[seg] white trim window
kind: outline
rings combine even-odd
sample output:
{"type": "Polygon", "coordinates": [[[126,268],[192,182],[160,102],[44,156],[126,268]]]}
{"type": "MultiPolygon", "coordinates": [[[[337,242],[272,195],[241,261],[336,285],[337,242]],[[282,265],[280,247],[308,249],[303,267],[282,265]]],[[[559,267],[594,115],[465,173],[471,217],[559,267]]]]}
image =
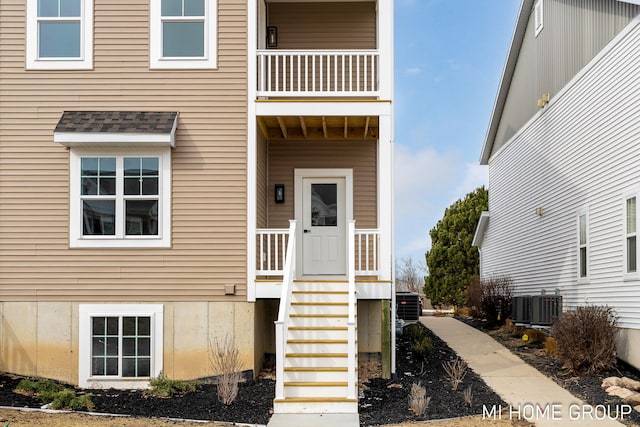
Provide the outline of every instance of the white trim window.
{"type": "Polygon", "coordinates": [[[70,224],[70,247],[170,247],[170,149],[161,149],[117,150],[71,149],[70,183],[71,201],[70,224]]]}
{"type": "Polygon", "coordinates": [[[534,19],[535,35],[536,38],[542,30],[544,24],[543,20],[544,16],[543,5],[543,0],[537,0],[534,6],[534,19]]]}
{"type": "Polygon", "coordinates": [[[61,70],[84,70],[93,68],[93,0],[27,0],[26,53],[26,69],[61,70]]]}
{"type": "Polygon", "coordinates": [[[217,0],[151,0],[150,5],[150,69],[212,69],[217,67],[217,0]]]}
{"type": "Polygon", "coordinates": [[[163,304],[80,304],[79,309],[79,383],[80,387],[115,388],[145,388],[150,378],[158,376],[162,370],[163,358],[163,304]]]}
{"type": "Polygon", "coordinates": [[[636,195],[625,197],[624,208],[624,255],[625,263],[624,270],[625,274],[631,276],[636,276],[638,273],[638,257],[637,226],[638,222],[637,201],[637,196],[636,195]]]}
{"type": "Polygon", "coordinates": [[[586,211],[581,211],[578,215],[577,223],[578,227],[578,280],[581,281],[588,279],[589,273],[589,257],[588,224],[588,216],[586,211]]]}

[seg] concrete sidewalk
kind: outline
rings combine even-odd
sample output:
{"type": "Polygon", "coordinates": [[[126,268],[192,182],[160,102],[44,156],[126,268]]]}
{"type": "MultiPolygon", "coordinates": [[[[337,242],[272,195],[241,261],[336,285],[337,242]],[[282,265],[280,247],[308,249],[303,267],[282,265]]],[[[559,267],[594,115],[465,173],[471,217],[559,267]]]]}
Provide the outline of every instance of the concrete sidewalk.
{"type": "MultiPolygon", "coordinates": [[[[593,407],[587,405],[512,353],[488,335],[451,317],[421,317],[420,321],[444,341],[509,405],[501,418],[508,419],[511,413],[514,418],[519,413],[538,427],[551,426],[624,426],[620,423],[612,419],[606,414],[597,415],[593,407]]],[[[633,408],[620,405],[617,409],[620,414],[633,408]]],[[[610,415],[615,418],[617,412],[613,410],[610,415]]],[[[493,408],[486,408],[489,412],[493,408]]]]}

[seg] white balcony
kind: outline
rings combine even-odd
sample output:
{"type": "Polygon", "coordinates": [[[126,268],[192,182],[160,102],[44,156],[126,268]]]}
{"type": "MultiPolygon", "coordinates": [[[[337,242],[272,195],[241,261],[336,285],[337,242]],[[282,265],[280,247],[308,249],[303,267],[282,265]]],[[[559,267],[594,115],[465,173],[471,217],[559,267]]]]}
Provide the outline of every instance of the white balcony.
{"type": "Polygon", "coordinates": [[[258,50],[257,55],[257,97],[378,97],[380,93],[380,77],[379,52],[375,50],[258,50]]]}

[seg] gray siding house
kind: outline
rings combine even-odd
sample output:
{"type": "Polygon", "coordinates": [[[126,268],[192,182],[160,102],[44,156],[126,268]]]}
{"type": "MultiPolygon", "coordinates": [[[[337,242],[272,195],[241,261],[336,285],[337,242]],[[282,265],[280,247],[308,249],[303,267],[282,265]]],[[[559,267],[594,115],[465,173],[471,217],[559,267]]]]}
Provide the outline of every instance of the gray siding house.
{"type": "Polygon", "coordinates": [[[564,310],[587,304],[606,305],[614,308],[619,317],[619,357],[640,368],[640,276],[636,234],[640,221],[636,207],[640,194],[640,2],[608,0],[523,0],[520,12],[481,155],[481,164],[489,166],[489,209],[480,219],[474,241],[481,253],[481,276],[508,275],[513,278],[518,296],[557,292],[563,295],[564,310]]]}

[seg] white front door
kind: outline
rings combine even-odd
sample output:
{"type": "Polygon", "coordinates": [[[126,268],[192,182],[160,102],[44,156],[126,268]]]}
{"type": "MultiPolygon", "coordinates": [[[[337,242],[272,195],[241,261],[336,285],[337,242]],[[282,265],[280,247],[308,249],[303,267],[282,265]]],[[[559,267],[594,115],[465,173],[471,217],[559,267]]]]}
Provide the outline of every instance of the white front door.
{"type": "Polygon", "coordinates": [[[341,275],[346,274],[346,222],[347,218],[345,182],[345,177],[302,177],[302,255],[303,275],[341,275]]]}

